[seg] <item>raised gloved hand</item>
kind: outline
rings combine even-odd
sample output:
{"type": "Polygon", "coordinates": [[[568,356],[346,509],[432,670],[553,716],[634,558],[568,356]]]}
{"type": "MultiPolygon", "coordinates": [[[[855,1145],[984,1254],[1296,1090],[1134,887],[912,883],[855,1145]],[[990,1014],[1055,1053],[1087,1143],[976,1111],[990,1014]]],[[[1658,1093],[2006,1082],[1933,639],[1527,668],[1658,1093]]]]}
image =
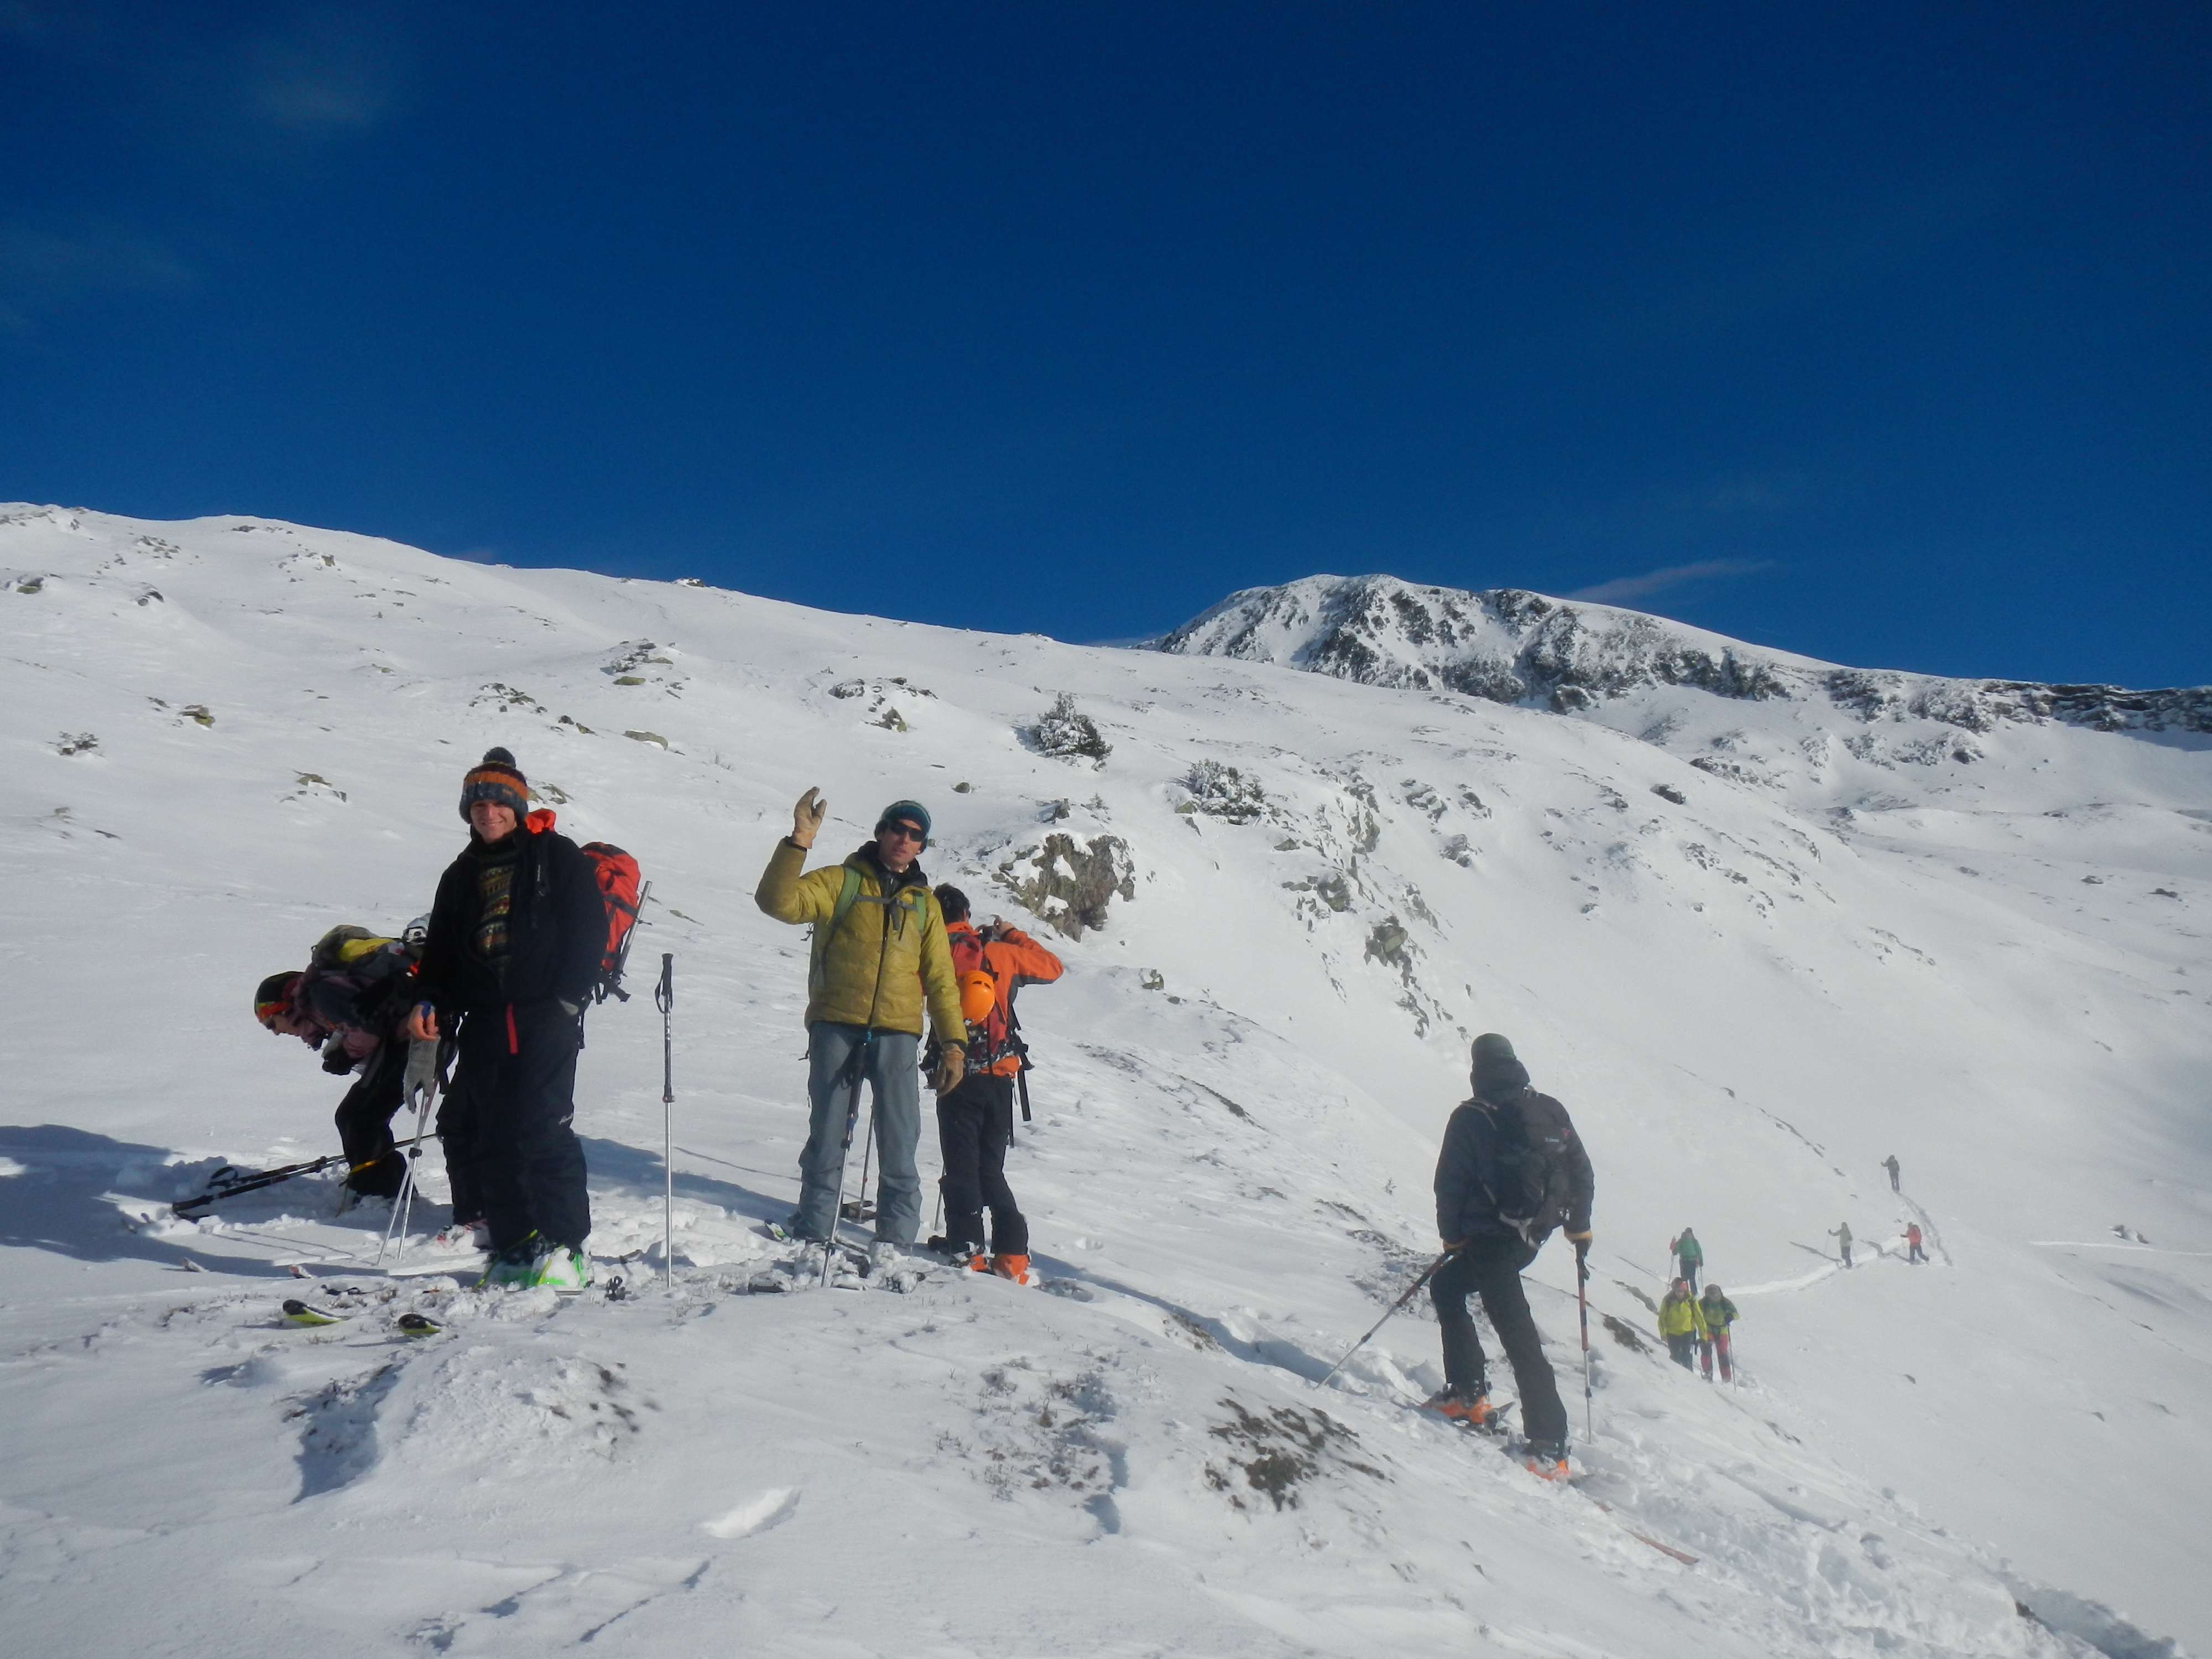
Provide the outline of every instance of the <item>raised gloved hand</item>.
{"type": "Polygon", "coordinates": [[[438,1087],[437,1065],[439,1044],[436,1040],[410,1041],[403,1083],[403,1099],[405,1109],[419,1115],[426,1110],[438,1087]]]}
{"type": "Polygon", "coordinates": [[[942,1045],[937,1068],[931,1079],[932,1089],[941,1096],[951,1092],[959,1086],[966,1073],[966,1055],[963,1047],[956,1043],[942,1045]]]}
{"type": "Polygon", "coordinates": [[[324,1072],[335,1075],[347,1074],[354,1069],[356,1061],[348,1052],[343,1036],[333,1035],[327,1039],[321,1051],[321,1066],[324,1072]]]}
{"type": "Polygon", "coordinates": [[[818,788],[810,787],[793,805],[793,827],[790,839],[801,849],[811,848],[826,816],[827,802],[820,795],[818,788]]]}

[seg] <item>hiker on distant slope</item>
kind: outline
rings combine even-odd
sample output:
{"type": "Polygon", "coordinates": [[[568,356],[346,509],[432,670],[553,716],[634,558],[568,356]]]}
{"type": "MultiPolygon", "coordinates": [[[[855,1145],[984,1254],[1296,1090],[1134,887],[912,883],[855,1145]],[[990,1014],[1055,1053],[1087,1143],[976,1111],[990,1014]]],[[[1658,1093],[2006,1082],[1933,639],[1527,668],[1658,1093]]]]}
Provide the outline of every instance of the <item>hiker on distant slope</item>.
{"type": "Polygon", "coordinates": [[[1887,1172],[1893,1194],[1900,1191],[1900,1164],[1895,1155],[1892,1154],[1886,1158],[1882,1164],[1887,1172]]]}
{"type": "Polygon", "coordinates": [[[419,972],[421,1002],[410,1021],[410,1036],[427,1039],[457,1020],[459,1061],[476,1125],[477,1164],[493,1255],[485,1285],[545,1285],[563,1291],[579,1291],[592,1278],[584,1245],[591,1227],[585,1155],[573,1127],[574,1080],[585,1007],[599,977],[608,919],[591,862],[574,842],[555,831],[553,812],[528,809],[528,783],[507,750],[494,747],[465,778],[458,810],[471,830],[469,842],[440,878],[419,972]]]}
{"type": "Polygon", "coordinates": [[[975,1268],[1027,1283],[1028,1226],[1005,1179],[1002,1164],[1012,1133],[1014,1091],[1025,1053],[1012,1027],[1012,997],[1022,985],[1052,982],[1064,971],[1060,959],[1016,928],[997,921],[981,933],[971,924],[969,901],[961,890],[948,884],[935,889],[969,1034],[964,1078],[938,1100],[946,1231],[928,1246],[975,1268]],[[983,1210],[990,1208],[990,1255],[986,1260],[983,1210]]]}
{"type": "Polygon", "coordinates": [[[1828,1235],[1838,1240],[1842,1265],[1848,1269],[1853,1266],[1852,1256],[1853,1238],[1847,1222],[1842,1224],[1836,1229],[1829,1230],[1828,1235]]]}
{"type": "Polygon", "coordinates": [[[1906,1231],[1906,1240],[1908,1246],[1908,1265],[1921,1265],[1927,1260],[1923,1249],[1923,1234],[1919,1224],[1916,1221],[1909,1224],[1906,1231]]]}
{"type": "Polygon", "coordinates": [[[1692,1370],[1696,1349],[1708,1340],[1709,1334],[1701,1305],[1692,1294],[1686,1279],[1677,1278],[1661,1303],[1657,1320],[1657,1330],[1668,1346],[1670,1357],[1685,1370],[1692,1370]]]}
{"type": "Polygon", "coordinates": [[[307,969],[270,975],[255,993],[255,1015],[265,1029],[321,1049],[324,1070],[337,1075],[360,1073],[338,1105],[334,1118],[349,1169],[344,1185],[351,1197],[394,1198],[400,1191],[406,1164],[395,1147],[389,1121],[403,1103],[410,1048],[403,1030],[413,1000],[415,962],[401,941],[376,936],[358,927],[333,927],[314,945],[307,969]]]}
{"type": "Polygon", "coordinates": [[[1698,1346],[1701,1371],[1708,1382],[1712,1378],[1714,1358],[1717,1355],[1721,1381],[1732,1382],[1731,1326],[1740,1316],[1734,1304],[1727,1298],[1717,1285],[1708,1285],[1698,1305],[1708,1336],[1698,1346]]]}
{"type": "Polygon", "coordinates": [[[1434,1179],[1439,1232],[1450,1258],[1436,1273],[1430,1287],[1442,1329],[1446,1386],[1425,1407],[1480,1428],[1491,1419],[1485,1359],[1467,1300],[1478,1293],[1514,1372],[1533,1471],[1552,1480],[1568,1474],[1568,1421],[1519,1277],[1553,1228],[1564,1223],[1582,1274],[1590,1243],[1594,1178],[1591,1164],[1563,1105],[1531,1088],[1529,1076],[1504,1036],[1486,1033],[1473,1044],[1473,1097],[1455,1109],[1446,1129],[1434,1179]]]}
{"type": "Polygon", "coordinates": [[[777,846],[757,886],[756,902],[764,913],[787,924],[814,926],[808,1000],[810,1128],[800,1161],[801,1191],[794,1229],[802,1238],[826,1242],[835,1238],[848,1116],[863,1079],[870,1085],[879,1176],[875,1254],[881,1261],[915,1242],[921,1221],[920,1183],[915,1158],[919,1130],[918,1058],[926,1008],[942,1048],[933,1085],[941,1098],[956,1091],[964,1076],[968,1034],[939,906],[916,859],[928,843],[930,814],[915,801],[896,800],[879,815],[873,837],[838,864],[801,874],[806,856],[824,820],[828,804],[811,787],[794,805],[793,833],[777,846]]]}
{"type": "Polygon", "coordinates": [[[1689,1227],[1685,1227],[1677,1237],[1670,1242],[1668,1248],[1677,1261],[1679,1276],[1686,1280],[1692,1293],[1696,1292],[1703,1263],[1702,1247],[1689,1227]]]}

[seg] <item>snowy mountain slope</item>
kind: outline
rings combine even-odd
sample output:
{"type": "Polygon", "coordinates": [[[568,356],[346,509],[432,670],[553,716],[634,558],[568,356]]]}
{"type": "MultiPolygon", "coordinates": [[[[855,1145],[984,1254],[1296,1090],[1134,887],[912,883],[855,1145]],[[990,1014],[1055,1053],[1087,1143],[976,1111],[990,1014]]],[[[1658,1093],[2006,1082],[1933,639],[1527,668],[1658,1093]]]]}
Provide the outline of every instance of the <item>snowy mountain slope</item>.
{"type": "MultiPolygon", "coordinates": [[[[1832,757],[1819,799],[1718,775],[1599,722],[1232,662],[1099,651],[830,615],[693,587],[468,566],[368,538],[228,518],[175,526],[27,507],[0,524],[8,977],[0,1308],[0,1564],[46,1650],[193,1644],[222,1630],[244,1651],[441,1649],[776,1643],[797,1651],[1416,1652],[2019,1653],[2162,1650],[2094,1604],[2205,1646],[2212,1613],[2192,1569],[2209,1434],[2203,934],[2212,782],[2197,734],[2126,737],[2039,720],[1993,728],[1971,775],[1832,757]],[[284,1260],[331,1261],[362,1238],[319,1213],[329,1188],[297,1183],[195,1228],[159,1218],[210,1166],[328,1151],[333,1082],[246,1018],[249,988],[334,921],[404,921],[459,842],[458,775],[488,742],[507,742],[568,827],[639,853],[658,901],[638,952],[678,954],[678,1285],[616,1304],[461,1305],[439,1340],[398,1347],[378,1323],[400,1305],[451,1306],[421,1279],[331,1336],[270,1328],[284,1260]],[[776,1253],[754,1224],[789,1207],[802,1123],[803,935],[759,917],[750,890],[802,786],[823,784],[847,845],[900,793],[939,813],[929,867],[1007,915],[1061,922],[1069,979],[1026,999],[1040,1109],[1010,1169],[1059,1297],[939,1277],[912,1294],[738,1295],[776,1253]],[[1503,1029],[1577,1116],[1600,1165],[1597,1435],[1578,1451],[1614,1511],[1552,1491],[1392,1405],[1437,1382],[1434,1325],[1401,1316],[1326,1395],[1310,1385],[1431,1249],[1427,1172],[1473,1030],[1503,1029]],[[1743,1310],[1747,1389],[1723,1395],[1603,1334],[1605,1316],[1647,1333],[1667,1238],[1689,1221],[1743,1310]],[[1022,732],[1066,691],[1113,745],[1097,767],[1044,754],[1022,732]],[[1914,1213],[1931,1226],[1930,1268],[1869,1256],[1914,1213]],[[1808,1253],[1847,1217],[1863,1242],[1852,1273],[1808,1253]],[[1686,1569],[1630,1528],[1700,1556],[1686,1569]],[[1904,1158],[1904,1203],[1875,1164],[1904,1158]]],[[[659,1243],[659,1030],[642,1001],[595,1012],[580,1090],[604,1258],[659,1243]]],[[[1558,1246],[1536,1266],[1538,1313],[1563,1369],[1579,1360],[1558,1246]]]]}
{"type": "Polygon", "coordinates": [[[1508,704],[1544,703],[1561,713],[1583,712],[1657,688],[1688,687],[1728,700],[1813,699],[1850,711],[1862,725],[1905,719],[1931,720],[1960,732],[1985,732],[2000,722],[2055,720],[2101,730],[2212,732],[2212,686],[2140,691],[2110,686],[1956,678],[1838,667],[1620,607],[1559,600],[1519,589],[1472,591],[1416,586],[1387,575],[1319,577],[1235,593],[1157,642],[1164,652],[1279,663],[1370,684],[1421,690],[1450,690],[1508,704]]]}

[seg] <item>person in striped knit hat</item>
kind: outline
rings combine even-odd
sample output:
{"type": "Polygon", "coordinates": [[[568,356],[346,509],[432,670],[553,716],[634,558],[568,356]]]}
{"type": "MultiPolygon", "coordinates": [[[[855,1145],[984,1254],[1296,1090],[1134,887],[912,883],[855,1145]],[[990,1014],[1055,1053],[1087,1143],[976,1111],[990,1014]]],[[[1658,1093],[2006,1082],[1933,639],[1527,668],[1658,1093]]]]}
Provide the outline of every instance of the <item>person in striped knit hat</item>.
{"type": "Polygon", "coordinates": [[[441,877],[418,971],[421,1002],[409,1018],[408,1036],[424,1040],[458,1023],[458,1053],[476,1118],[476,1158],[493,1255],[485,1285],[548,1285],[562,1291],[580,1291],[592,1276],[584,1246],[591,1224],[583,1149],[573,1128],[574,1082],[583,1011],[599,973],[605,933],[605,910],[590,863],[574,842],[555,831],[553,812],[529,810],[527,781],[509,750],[495,747],[464,778],[459,811],[471,829],[470,842],[441,877]]]}

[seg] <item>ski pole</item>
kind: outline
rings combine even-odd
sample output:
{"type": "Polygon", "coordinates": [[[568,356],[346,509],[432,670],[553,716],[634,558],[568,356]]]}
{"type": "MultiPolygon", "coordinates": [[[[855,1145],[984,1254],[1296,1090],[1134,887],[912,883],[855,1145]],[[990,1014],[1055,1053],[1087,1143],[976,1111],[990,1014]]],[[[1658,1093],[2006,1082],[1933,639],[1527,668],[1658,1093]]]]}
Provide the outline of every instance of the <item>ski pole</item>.
{"type": "Polygon", "coordinates": [[[672,1208],[672,953],[664,953],[660,977],[655,991],[655,1003],[664,1018],[664,1234],[665,1267],[667,1285],[673,1288],[672,1208]]]}
{"type": "Polygon", "coordinates": [[[1585,1403],[1585,1441],[1594,1440],[1590,1348],[1589,1331],[1587,1288],[1589,1275],[1585,1251],[1577,1251],[1578,1313],[1584,1377],[1585,1403]]]}
{"type": "Polygon", "coordinates": [[[872,1111],[873,1103],[872,1098],[866,1127],[863,1131],[864,1160],[860,1194],[856,1201],[856,1220],[866,1220],[868,1185],[872,1149],[872,1111]]]}
{"type": "Polygon", "coordinates": [[[1389,1319],[1402,1310],[1455,1253],[1456,1249],[1448,1249],[1438,1255],[1385,1313],[1317,1382],[1316,1387],[1326,1385],[1360,1348],[1366,1345],[1389,1319]]]}
{"type": "Polygon", "coordinates": [[[829,1233],[823,1242],[823,1257],[820,1281],[821,1287],[828,1287],[830,1267],[842,1224],[845,1176],[849,1158],[849,1148],[859,1120],[860,1088],[867,1070],[866,1064],[874,1039],[874,1029],[871,1025],[848,1062],[850,1080],[848,1110],[841,1151],[840,1178],[829,1233]]]}
{"type": "Polygon", "coordinates": [[[395,1227],[399,1243],[398,1254],[404,1254],[411,1214],[411,1203],[415,1193],[417,1164],[431,1102],[436,1091],[434,1083],[429,1091],[426,1092],[417,1108],[414,1137],[407,1153],[401,1192],[394,1198],[386,1233],[374,1265],[380,1265],[393,1242],[395,1227]]]}

